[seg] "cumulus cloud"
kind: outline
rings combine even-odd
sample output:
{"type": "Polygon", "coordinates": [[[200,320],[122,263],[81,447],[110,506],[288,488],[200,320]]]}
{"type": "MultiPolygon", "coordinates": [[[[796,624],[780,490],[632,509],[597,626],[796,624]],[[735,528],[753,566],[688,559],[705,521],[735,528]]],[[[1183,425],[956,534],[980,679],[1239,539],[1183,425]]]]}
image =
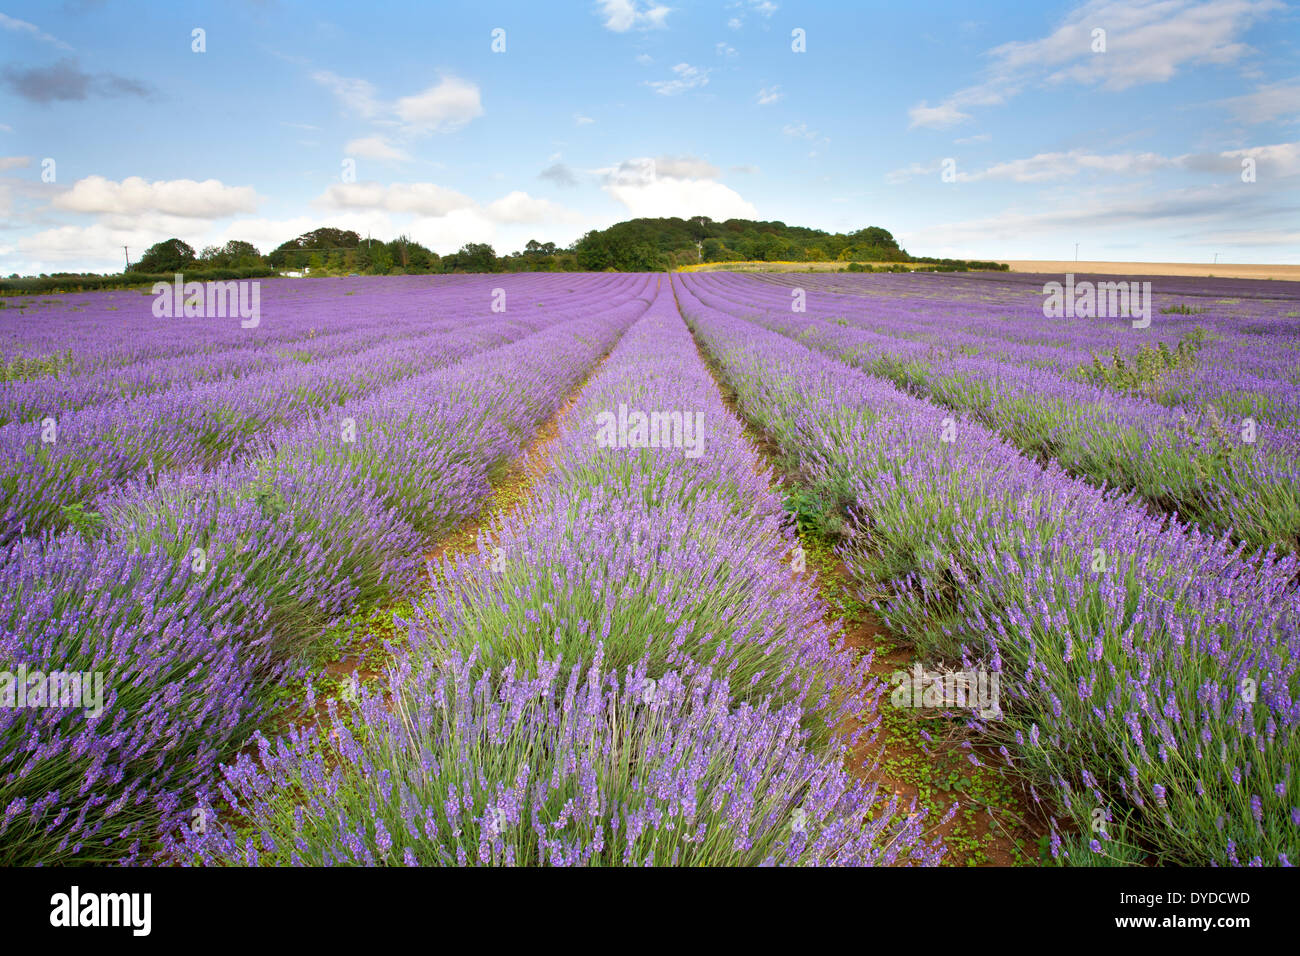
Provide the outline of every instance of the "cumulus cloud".
{"type": "Polygon", "coordinates": [[[384,185],[372,182],[346,184],[338,183],[329,186],[317,200],[318,204],[341,209],[380,209],[391,212],[400,212],[432,217],[444,216],[455,209],[470,208],[475,205],[473,200],[461,193],[432,183],[395,183],[384,185]]]}
{"type": "Polygon", "coordinates": [[[408,161],[411,157],[406,151],[392,144],[384,137],[376,135],[367,137],[356,138],[347,142],[344,147],[344,153],[349,156],[388,161],[408,161]]]}
{"type": "Polygon", "coordinates": [[[395,102],[395,113],[409,127],[419,131],[444,131],[457,129],[483,113],[479,89],[475,84],[452,76],[445,76],[436,84],[414,95],[400,98],[395,102]]]}
{"type": "Polygon", "coordinates": [[[342,77],[328,71],[317,71],[311,75],[312,79],[332,92],[346,113],[371,121],[399,125],[406,136],[456,130],[483,114],[480,91],[476,84],[451,75],[443,75],[438,82],[417,93],[390,101],[381,98],[373,84],[363,79],[342,77]]]}
{"type": "Polygon", "coordinates": [[[779,101],[784,97],[779,85],[772,85],[774,86],[761,88],[757,96],[757,101],[758,105],[770,105],[779,101]]]}
{"type": "Polygon", "coordinates": [[[719,172],[715,166],[697,157],[687,155],[675,156],[664,155],[654,159],[654,171],[657,176],[679,179],[716,179],[719,172]]]}
{"type": "Polygon", "coordinates": [[[536,224],[568,219],[574,215],[559,205],[548,200],[532,197],[525,192],[517,190],[487,204],[484,208],[485,215],[495,222],[510,224],[536,224]]]}
{"type": "Polygon", "coordinates": [[[0,156],[0,171],[18,168],[24,168],[30,165],[30,157],[24,156],[0,156]]]}
{"type": "Polygon", "coordinates": [[[522,191],[516,190],[484,205],[459,192],[427,182],[382,184],[373,182],[350,184],[333,184],[314,201],[317,205],[340,210],[410,214],[421,218],[442,219],[467,210],[486,221],[500,224],[558,222],[566,221],[574,215],[559,205],[548,200],[532,197],[522,191]]]}
{"type": "Polygon", "coordinates": [[[157,213],[186,218],[213,219],[256,209],[257,197],[252,187],[228,186],[213,178],[200,182],[186,179],[150,182],[140,177],[130,177],[118,182],[99,176],[89,176],[76,182],[70,189],[55,196],[52,203],[56,208],[83,213],[137,216],[148,213],[157,213]]]}
{"type": "Polygon", "coordinates": [[[730,188],[711,179],[718,174],[716,168],[694,157],[663,157],[659,159],[639,158],[624,161],[613,167],[598,171],[603,175],[605,192],[626,207],[633,217],[697,216],[704,215],[717,219],[759,217],[755,207],[730,188]]]}
{"type": "Polygon", "coordinates": [[[598,13],[603,19],[603,25],[609,30],[620,33],[635,29],[665,28],[667,15],[671,12],[671,8],[661,4],[644,2],[640,0],[600,0],[597,4],[598,13]]]}

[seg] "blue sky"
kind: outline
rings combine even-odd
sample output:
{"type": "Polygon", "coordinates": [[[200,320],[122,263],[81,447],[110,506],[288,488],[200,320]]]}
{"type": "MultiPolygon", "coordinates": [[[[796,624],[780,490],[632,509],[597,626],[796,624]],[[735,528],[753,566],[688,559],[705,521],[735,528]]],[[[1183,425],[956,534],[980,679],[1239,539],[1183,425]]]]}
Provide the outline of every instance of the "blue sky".
{"type": "Polygon", "coordinates": [[[338,225],[388,239],[402,231],[444,253],[475,240],[512,252],[531,238],[567,243],[587,230],[640,215],[743,216],[837,230],[884,225],[914,254],[994,258],[1072,258],[1076,241],[1082,260],[1300,262],[1300,8],[1274,0],[1049,3],[878,3],[633,0],[558,2],[372,2],[14,3],[0,2],[0,273],[114,269],[152,243],[175,234],[198,248],[238,237],[268,249],[318,225],[338,225]],[[504,30],[504,51],[493,51],[496,29],[504,30]]]}

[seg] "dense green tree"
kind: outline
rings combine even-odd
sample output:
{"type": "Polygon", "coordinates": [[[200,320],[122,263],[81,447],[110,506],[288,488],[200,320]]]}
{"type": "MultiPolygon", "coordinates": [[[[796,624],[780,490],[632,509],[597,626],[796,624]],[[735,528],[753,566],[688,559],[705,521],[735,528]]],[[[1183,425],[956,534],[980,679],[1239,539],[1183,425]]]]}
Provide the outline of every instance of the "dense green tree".
{"type": "Polygon", "coordinates": [[[130,266],[130,271],[146,273],[169,273],[182,272],[196,265],[198,261],[194,249],[182,240],[174,237],[158,243],[148,248],[138,261],[130,266]]]}
{"type": "Polygon", "coordinates": [[[309,259],[308,250],[337,250],[356,249],[363,240],[356,231],[339,229],[334,227],[322,227],[303,234],[280,245],[267,256],[270,265],[280,268],[303,268],[309,259]]]}
{"type": "Polygon", "coordinates": [[[490,244],[482,243],[465,243],[457,253],[443,258],[444,271],[479,272],[493,272],[498,270],[497,260],[495,252],[490,244]]]}

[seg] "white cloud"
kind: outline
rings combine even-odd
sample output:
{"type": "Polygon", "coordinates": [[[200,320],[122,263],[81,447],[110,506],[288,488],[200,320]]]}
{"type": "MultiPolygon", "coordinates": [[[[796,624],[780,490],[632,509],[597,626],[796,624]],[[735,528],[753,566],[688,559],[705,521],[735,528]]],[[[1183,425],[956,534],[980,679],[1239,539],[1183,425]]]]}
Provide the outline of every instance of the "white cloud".
{"type": "Polygon", "coordinates": [[[660,4],[640,2],[640,0],[599,0],[597,5],[600,15],[604,17],[603,26],[614,32],[626,32],[634,28],[643,29],[666,27],[666,18],[672,9],[660,4]]]}
{"type": "Polygon", "coordinates": [[[658,93],[665,96],[678,95],[687,91],[707,84],[710,70],[706,68],[695,67],[683,62],[671,67],[675,79],[664,81],[651,81],[647,84],[658,93]]]}
{"type": "Polygon", "coordinates": [[[24,156],[0,156],[0,171],[11,169],[27,167],[30,163],[30,157],[24,156]]]}
{"type": "Polygon", "coordinates": [[[1046,78],[1049,84],[1068,80],[1120,91],[1131,86],[1169,80],[1184,66],[1208,63],[1222,65],[1236,62],[1252,50],[1239,39],[1256,20],[1285,6],[1277,0],[1092,0],[1068,15],[1064,23],[1050,35],[1035,41],[1006,43],[989,51],[1000,74],[1051,69],[1046,78]],[[1093,29],[1105,29],[1105,53],[1092,52],[1093,29]]]}
{"type": "Polygon", "coordinates": [[[386,138],[377,135],[350,140],[344,147],[344,152],[347,156],[390,161],[408,161],[411,157],[407,152],[389,142],[386,138]]]}
{"type": "Polygon", "coordinates": [[[1300,142],[1291,142],[1226,151],[1218,154],[1196,154],[1179,157],[1179,164],[1195,171],[1232,174],[1235,178],[1242,172],[1242,159],[1249,158],[1256,160],[1257,181],[1294,176],[1300,173],[1300,142]]]}
{"type": "Polygon", "coordinates": [[[574,118],[575,125],[581,126],[593,124],[596,122],[593,118],[579,113],[575,113],[573,118],[574,118]]]}
{"type": "Polygon", "coordinates": [[[1300,78],[1293,78],[1286,81],[1263,85],[1253,93],[1214,101],[1214,105],[1224,106],[1229,109],[1237,120],[1250,124],[1261,124],[1281,118],[1300,118],[1300,78]]]}
{"type": "MultiPolygon", "coordinates": [[[[459,192],[430,183],[397,183],[386,185],[369,182],[352,184],[333,184],[314,202],[320,206],[354,212],[363,212],[407,214],[426,219],[446,219],[470,212],[480,224],[518,224],[563,223],[573,221],[575,214],[556,203],[516,190],[484,205],[459,192]]],[[[466,221],[463,216],[456,221],[466,221]]]]}
{"type": "Polygon", "coordinates": [[[654,172],[656,176],[680,179],[716,179],[719,173],[718,169],[708,162],[693,156],[684,155],[682,156],[660,156],[654,162],[654,172]]]}
{"type": "Polygon", "coordinates": [[[740,218],[757,218],[758,214],[754,206],[728,187],[709,178],[718,174],[716,168],[694,157],[662,157],[658,160],[639,158],[625,161],[612,168],[597,171],[605,176],[604,191],[623,205],[633,217],[656,217],[705,215],[715,219],[740,218]]]}
{"type": "Polygon", "coordinates": [[[779,5],[769,0],[748,0],[747,4],[742,0],[736,0],[726,5],[730,8],[742,8],[748,5],[748,11],[742,9],[738,15],[731,17],[726,24],[730,29],[737,30],[742,29],[747,12],[753,12],[764,18],[769,18],[779,9],[779,5]]]}
{"type": "Polygon", "coordinates": [[[900,233],[899,238],[911,249],[988,249],[991,242],[1002,241],[1022,243],[1030,239],[1041,257],[1043,240],[1060,242],[1063,235],[1097,245],[1108,235],[1116,236],[1116,241],[1130,241],[1135,226],[1150,231],[1158,227],[1186,227],[1196,246],[1219,240],[1217,230],[1243,237],[1242,245],[1285,245],[1285,237],[1296,235],[1292,223],[1272,232],[1266,225],[1267,216],[1279,216],[1263,193],[1247,194],[1232,186],[1218,185],[1204,188],[1112,197],[1093,196],[1075,203],[1055,204],[1029,212],[1011,209],[977,219],[941,223],[900,233]],[[1243,215],[1249,215],[1254,224],[1247,234],[1239,230],[1243,215]]]}
{"type": "Polygon", "coordinates": [[[829,138],[822,136],[819,131],[811,129],[804,123],[786,124],[782,129],[782,133],[787,136],[794,138],[800,138],[815,142],[830,143],[829,138]]]}
{"type": "Polygon", "coordinates": [[[738,52],[736,49],[725,42],[721,41],[715,44],[715,51],[717,55],[730,58],[738,56],[738,52]]]}
{"type": "Polygon", "coordinates": [[[918,163],[913,163],[908,166],[888,172],[885,176],[885,182],[896,185],[906,182],[913,178],[932,175],[938,171],[940,167],[938,161],[923,165],[918,163]]]}
{"type": "Polygon", "coordinates": [[[991,134],[987,133],[982,133],[966,137],[955,139],[954,143],[958,145],[966,145],[987,142],[991,140],[991,134]]]}
{"type": "Polygon", "coordinates": [[[341,209],[371,209],[414,214],[421,216],[436,217],[444,216],[454,210],[474,207],[474,201],[461,193],[430,183],[395,183],[384,185],[373,182],[346,184],[334,183],[315,201],[319,204],[341,209]]]}
{"type": "Polygon", "coordinates": [[[438,83],[419,92],[390,102],[380,98],[374,85],[363,79],[341,77],[328,71],[318,71],[312,74],[312,79],[331,90],[347,113],[376,123],[399,124],[406,135],[418,135],[457,129],[484,113],[479,88],[474,83],[449,75],[442,76],[438,83]]]}
{"type": "Polygon", "coordinates": [[[1074,150],[1067,152],[1040,153],[1031,157],[996,163],[974,174],[957,173],[957,181],[977,181],[985,179],[1008,180],[1021,183],[1054,181],[1072,177],[1086,171],[1128,175],[1143,174],[1176,165],[1178,161],[1150,152],[1101,155],[1082,150],[1074,150]]]}
{"type": "Polygon", "coordinates": [[[398,99],[394,105],[395,114],[406,124],[415,130],[425,132],[454,130],[483,114],[479,88],[473,83],[451,76],[443,76],[439,83],[417,94],[398,99]]]}
{"type": "Polygon", "coordinates": [[[561,206],[548,200],[531,197],[527,193],[516,190],[488,204],[483,211],[492,220],[499,223],[532,224],[575,219],[575,215],[561,206]]]}
{"type": "MultiPolygon", "coordinates": [[[[121,268],[124,262],[122,246],[134,243],[141,251],[156,238],[143,233],[132,233],[111,229],[100,223],[86,226],[64,226],[44,230],[17,239],[17,249],[35,263],[53,262],[60,263],[75,260],[91,263],[100,268],[121,268]]],[[[30,262],[24,266],[29,271],[43,271],[32,266],[30,262]]]]}
{"type": "Polygon", "coordinates": [[[970,118],[969,114],[961,113],[952,103],[947,103],[934,107],[930,107],[923,101],[918,105],[908,110],[910,119],[909,129],[918,127],[940,129],[952,126],[962,122],[970,118]]]}
{"type": "Polygon", "coordinates": [[[774,86],[761,88],[757,96],[758,105],[769,105],[780,101],[784,96],[780,89],[780,85],[772,85],[774,86]]]}
{"type": "Polygon", "coordinates": [[[385,107],[378,99],[374,85],[363,79],[341,77],[329,71],[318,71],[310,75],[312,79],[330,90],[347,112],[368,119],[373,118],[385,111],[385,107]]]}
{"type": "Polygon", "coordinates": [[[981,82],[958,91],[933,108],[924,102],[910,110],[912,127],[944,128],[969,117],[964,108],[1003,104],[1031,83],[1050,86],[1074,83],[1116,92],[1138,85],[1168,81],[1188,65],[1233,65],[1254,52],[1241,38],[1251,26],[1274,11],[1285,9],[1281,0],[1090,0],[1069,13],[1058,28],[1039,40],[1007,42],[986,52],[992,62],[981,82]],[[1105,52],[1093,52],[1095,29],[1105,30],[1105,52]]]}
{"type": "MultiPolygon", "coordinates": [[[[1215,153],[1167,156],[1151,152],[1100,154],[1081,149],[1047,153],[995,163],[975,172],[955,171],[955,182],[1006,181],[1021,183],[1042,183],[1063,181],[1087,172],[1114,176],[1142,176],[1159,170],[1176,169],[1191,172],[1227,174],[1235,178],[1241,171],[1243,158],[1254,158],[1259,179],[1278,179],[1300,174],[1300,142],[1267,145],[1215,153]]],[[[935,175],[941,168],[937,160],[925,165],[914,163],[886,174],[886,182],[898,184],[917,177],[935,175]]]]}
{"type": "Polygon", "coordinates": [[[257,208],[257,196],[252,187],[227,186],[214,179],[197,182],[188,179],[149,182],[140,177],[129,177],[118,183],[99,176],[91,176],[77,181],[68,191],[56,195],[51,204],[58,208],[76,212],[136,216],[146,213],[159,213],[188,218],[214,219],[257,208]]]}
{"type": "Polygon", "coordinates": [[[9,17],[0,12],[0,28],[13,32],[23,33],[41,41],[48,43],[61,50],[69,51],[73,49],[70,45],[49,34],[42,31],[35,25],[25,21],[9,17]]]}

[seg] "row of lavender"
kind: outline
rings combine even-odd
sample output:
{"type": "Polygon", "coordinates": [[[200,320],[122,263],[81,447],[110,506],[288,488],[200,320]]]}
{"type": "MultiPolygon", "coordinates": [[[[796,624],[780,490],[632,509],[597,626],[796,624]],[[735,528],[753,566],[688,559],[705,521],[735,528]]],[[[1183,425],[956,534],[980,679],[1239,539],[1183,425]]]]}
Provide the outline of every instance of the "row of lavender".
{"type": "MultiPolygon", "coordinates": [[[[881,277],[880,288],[832,276],[784,277],[771,279],[787,286],[801,283],[814,292],[837,293],[825,301],[839,307],[828,315],[853,327],[902,340],[893,345],[913,361],[976,355],[1001,362],[1049,370],[1074,381],[1115,385],[1167,406],[1185,406],[1192,414],[1211,403],[1222,417],[1238,422],[1247,417],[1278,429],[1293,448],[1300,430],[1300,285],[1282,282],[1266,288],[1267,298],[1235,298],[1236,284],[1215,293],[1213,283],[1174,286],[1151,296],[1148,328],[1134,329],[1129,316],[1043,318],[1043,275],[1031,286],[1010,277],[971,279],[946,277],[920,284],[917,277],[881,277]],[[1142,370],[1143,361],[1166,359],[1143,375],[1124,374],[1142,370]]],[[[1109,292],[1099,294],[1109,308],[1109,292]]],[[[1154,283],[1165,289],[1171,279],[1154,283]]]]}
{"type": "MultiPolygon", "coordinates": [[[[704,303],[793,337],[956,410],[969,413],[1029,454],[1057,461],[1070,472],[1100,484],[1135,490],[1154,506],[1218,532],[1228,531],[1251,547],[1300,552],[1300,432],[1260,422],[1249,434],[1210,415],[1197,414],[1066,378],[1050,370],[957,354],[937,354],[929,345],[855,328],[844,319],[843,296],[808,296],[805,311],[792,311],[790,295],[771,284],[734,285],[705,276],[690,276],[687,285],[704,303]]],[[[883,324],[893,323],[884,305],[875,306],[868,320],[883,324]]]]}
{"type": "MultiPolygon", "coordinates": [[[[467,319],[479,310],[458,310],[457,289],[480,288],[485,296],[501,282],[490,276],[405,277],[332,279],[327,282],[286,279],[258,280],[258,302],[266,320],[248,328],[227,305],[227,318],[184,316],[184,308],[167,318],[153,314],[158,295],[148,290],[124,290],[31,297],[10,296],[0,299],[0,356],[73,355],[67,370],[79,374],[114,370],[131,377],[133,367],[155,361],[231,351],[245,351],[299,345],[314,335],[390,328],[420,331],[431,321],[467,319]],[[342,316],[340,298],[360,295],[367,306],[366,314],[342,316]],[[445,300],[434,316],[429,310],[430,301],[445,300]]],[[[206,286],[204,295],[185,294],[182,299],[207,306],[206,286]]],[[[557,281],[548,285],[552,292],[571,291],[571,283],[557,281]]]]}
{"type": "Polygon", "coordinates": [[[684,312],[736,391],[743,410],[791,456],[828,517],[847,517],[849,534],[841,549],[853,577],[869,593],[887,592],[881,611],[888,625],[929,656],[1001,673],[1001,717],[972,717],[972,725],[1015,768],[1052,793],[1049,806],[1073,820],[1068,848],[1054,832],[1054,849],[1121,860],[1152,853],[1169,862],[1287,864],[1300,850],[1300,811],[1294,778],[1300,767],[1300,600],[1294,582],[1300,563],[1295,556],[1247,555],[1227,541],[1152,514],[1135,498],[1070,478],[1056,463],[1036,463],[978,422],[921,399],[703,301],[689,279],[680,285],[684,312]]]}
{"type": "MultiPolygon", "coordinates": [[[[87,297],[46,297],[57,306],[32,315],[21,308],[0,312],[0,354],[41,355],[64,346],[75,355],[71,363],[37,378],[0,382],[0,423],[37,421],[46,414],[64,412],[115,399],[292,367],[292,363],[308,363],[358,353],[378,345],[478,325],[501,282],[500,276],[449,276],[294,283],[289,280],[268,283],[264,303],[267,321],[247,330],[232,319],[192,317],[157,318],[146,300],[109,298],[127,293],[94,293],[87,297]],[[340,309],[341,297],[360,296],[365,312],[347,315],[340,309]],[[429,310],[433,301],[438,303],[436,315],[429,310]]],[[[594,296],[609,288],[579,287],[564,277],[536,276],[526,284],[510,283],[512,312],[516,318],[536,313],[547,301],[561,294],[570,308],[590,307],[594,296]]]]}
{"type": "MultiPolygon", "coordinates": [[[[871,316],[877,304],[886,303],[890,313],[903,313],[916,324],[910,329],[891,329],[901,335],[922,337],[939,345],[984,349],[1003,341],[1042,349],[1021,354],[1067,373],[1097,353],[1117,349],[1131,357],[1145,345],[1162,342],[1170,348],[1200,324],[1217,337],[1205,343],[1205,370],[1231,369],[1245,388],[1254,389],[1260,383],[1300,383],[1294,354],[1300,349],[1300,286],[1292,282],[1262,282],[1151,277],[1150,325],[1133,336],[1130,315],[1061,316],[1044,323],[1045,283],[1066,281],[1062,275],[990,274],[969,275],[913,276],[774,275],[762,277],[769,283],[844,296],[845,314],[851,319],[871,316]]],[[[1075,276],[1079,283],[1087,282],[1094,295],[1093,312],[1104,302],[1109,312],[1110,295],[1101,282],[1138,282],[1133,277],[1075,276]]],[[[891,332],[890,326],[875,326],[868,318],[864,327],[891,332]]]]}
{"type": "MultiPolygon", "coordinates": [[[[602,277],[594,282],[607,301],[601,314],[572,319],[563,300],[551,304],[539,330],[456,363],[377,388],[334,409],[354,426],[350,434],[323,418],[288,428],[263,453],[240,463],[129,480],[103,492],[93,503],[104,524],[96,533],[68,531],[20,538],[0,552],[0,664],[6,672],[99,674],[104,696],[97,708],[30,706],[0,710],[0,862],[137,861],[167,833],[191,824],[219,764],[247,739],[294,668],[295,654],[333,618],[383,597],[411,590],[421,574],[421,553],[431,537],[477,509],[489,490],[489,473],[512,455],[646,306],[644,277],[602,277]]],[[[365,302],[342,301],[333,307],[365,311],[365,302]]]]}
{"type": "MultiPolygon", "coordinates": [[[[515,284],[515,311],[492,314],[493,290],[481,280],[443,285],[436,299],[448,317],[425,323],[434,330],[374,342],[372,330],[344,331],[340,351],[311,352],[274,361],[270,368],[241,376],[239,363],[224,376],[201,374],[158,391],[99,401],[91,397],[103,389],[103,375],[7,384],[11,393],[25,389],[36,402],[0,428],[4,464],[0,468],[0,544],[28,534],[85,523],[84,511],[97,496],[144,472],[152,476],[174,469],[210,467],[273,447],[276,434],[311,420],[337,419],[336,406],[396,382],[531,334],[559,320],[559,314],[536,300],[567,279],[546,277],[515,284]]],[[[597,315],[611,296],[616,303],[631,287],[626,278],[583,289],[565,299],[565,316],[597,315]]],[[[253,341],[239,350],[244,362],[256,363],[266,350],[253,341]]],[[[214,319],[189,325],[190,337],[204,340],[214,319]]],[[[213,335],[228,335],[230,326],[251,336],[262,329],[242,330],[228,320],[214,325],[213,335]]],[[[411,322],[428,309],[428,297],[414,297],[421,307],[405,307],[411,322]]],[[[279,328],[281,316],[272,303],[267,310],[267,326],[279,328]]],[[[303,316],[286,309],[284,325],[302,324],[303,316]]],[[[318,312],[310,321],[329,328],[329,317],[318,312]]],[[[208,356],[223,369],[227,350],[208,356]]],[[[363,298],[350,303],[368,314],[370,306],[363,298]]]]}
{"type": "Polygon", "coordinates": [[[477,554],[443,560],[433,569],[436,582],[409,623],[411,651],[390,674],[387,689],[338,717],[331,728],[267,743],[226,770],[222,801],[240,813],[240,824],[180,834],[172,849],[176,858],[211,863],[378,864],[808,864],[935,863],[942,851],[921,837],[923,820],[843,768],[855,736],[839,733],[850,717],[875,707],[882,688],[865,683],[865,666],[833,641],[811,582],[790,575],[790,535],[769,479],[700,359],[665,280],[647,314],[630,329],[564,419],[549,470],[526,509],[483,532],[477,554]],[[637,438],[637,415],[654,413],[670,424],[637,438]]]}

